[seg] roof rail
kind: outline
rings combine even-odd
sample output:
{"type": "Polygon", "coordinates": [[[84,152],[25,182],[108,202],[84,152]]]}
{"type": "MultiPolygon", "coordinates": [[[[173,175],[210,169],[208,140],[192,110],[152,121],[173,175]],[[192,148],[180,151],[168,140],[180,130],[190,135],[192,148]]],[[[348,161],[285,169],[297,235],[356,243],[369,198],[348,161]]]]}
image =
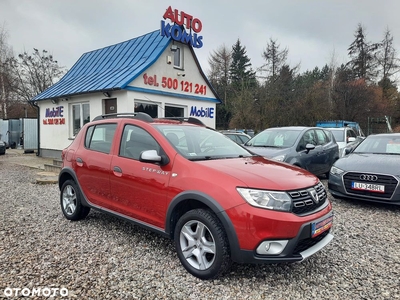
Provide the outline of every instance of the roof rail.
{"type": "Polygon", "coordinates": [[[196,118],[190,117],[164,117],[162,118],[157,118],[159,119],[176,120],[182,122],[186,122],[197,125],[206,126],[202,121],[196,118]]]}
{"type": "Polygon", "coordinates": [[[106,114],[95,117],[92,121],[103,120],[103,119],[112,118],[131,118],[141,120],[147,122],[152,122],[154,121],[152,117],[149,115],[145,113],[141,112],[134,112],[132,113],[116,113],[106,114]]]}

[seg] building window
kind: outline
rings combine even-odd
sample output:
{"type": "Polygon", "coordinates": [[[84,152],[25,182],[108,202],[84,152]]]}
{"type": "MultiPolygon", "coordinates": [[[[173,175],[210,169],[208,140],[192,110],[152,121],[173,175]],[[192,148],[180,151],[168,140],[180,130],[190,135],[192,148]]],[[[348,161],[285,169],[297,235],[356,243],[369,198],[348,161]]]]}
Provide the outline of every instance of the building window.
{"type": "Polygon", "coordinates": [[[72,116],[73,120],[72,125],[72,136],[75,137],[84,124],[88,123],[90,120],[90,107],[89,103],[81,103],[77,104],[72,104],[72,116]]]}
{"type": "Polygon", "coordinates": [[[182,107],[167,106],[166,104],[165,109],[165,117],[184,117],[184,108],[182,107]]]}
{"type": "Polygon", "coordinates": [[[135,101],[134,108],[134,112],[142,112],[146,113],[152,117],[155,118],[159,117],[158,116],[158,105],[156,104],[137,101],[135,101]]]}
{"type": "Polygon", "coordinates": [[[174,67],[176,68],[183,69],[183,52],[181,48],[179,47],[178,46],[174,52],[174,67]]]}

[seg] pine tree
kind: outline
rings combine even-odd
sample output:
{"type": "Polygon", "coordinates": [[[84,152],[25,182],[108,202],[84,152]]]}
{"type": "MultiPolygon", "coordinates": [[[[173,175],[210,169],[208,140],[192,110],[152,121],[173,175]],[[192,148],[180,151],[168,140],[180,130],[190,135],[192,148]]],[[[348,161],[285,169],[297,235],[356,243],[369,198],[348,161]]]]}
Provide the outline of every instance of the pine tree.
{"type": "Polygon", "coordinates": [[[366,35],[365,30],[361,24],[358,24],[357,30],[354,35],[356,39],[353,41],[348,49],[348,53],[351,59],[347,64],[352,70],[355,77],[359,79],[372,80],[376,78],[377,72],[376,65],[377,67],[377,62],[375,58],[375,54],[377,50],[379,45],[371,43],[366,40],[366,35]]]}

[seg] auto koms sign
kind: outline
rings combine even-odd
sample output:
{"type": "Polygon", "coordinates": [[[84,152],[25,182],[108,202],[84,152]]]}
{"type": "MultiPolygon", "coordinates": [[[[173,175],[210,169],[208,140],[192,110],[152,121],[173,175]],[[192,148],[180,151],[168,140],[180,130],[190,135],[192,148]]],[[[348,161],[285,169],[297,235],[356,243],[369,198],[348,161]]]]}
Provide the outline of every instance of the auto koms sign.
{"type": "Polygon", "coordinates": [[[183,43],[188,44],[195,48],[201,48],[203,45],[203,36],[199,35],[202,29],[202,22],[197,18],[193,17],[193,16],[182,11],[180,12],[176,9],[173,10],[170,5],[163,16],[163,20],[161,20],[161,27],[160,32],[162,36],[170,37],[175,40],[183,43]],[[172,24],[166,22],[165,20],[169,20],[172,24]],[[185,27],[189,32],[188,34],[185,29],[185,27]]]}

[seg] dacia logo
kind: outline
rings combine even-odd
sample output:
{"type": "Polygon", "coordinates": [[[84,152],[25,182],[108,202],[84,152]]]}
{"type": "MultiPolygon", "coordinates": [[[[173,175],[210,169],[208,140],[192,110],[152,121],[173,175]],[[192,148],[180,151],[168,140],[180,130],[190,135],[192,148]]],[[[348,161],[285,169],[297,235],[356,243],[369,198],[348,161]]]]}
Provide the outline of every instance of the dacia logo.
{"type": "Polygon", "coordinates": [[[315,189],[311,189],[310,188],[309,193],[314,202],[317,204],[319,203],[319,196],[316,190],[315,189]]]}

